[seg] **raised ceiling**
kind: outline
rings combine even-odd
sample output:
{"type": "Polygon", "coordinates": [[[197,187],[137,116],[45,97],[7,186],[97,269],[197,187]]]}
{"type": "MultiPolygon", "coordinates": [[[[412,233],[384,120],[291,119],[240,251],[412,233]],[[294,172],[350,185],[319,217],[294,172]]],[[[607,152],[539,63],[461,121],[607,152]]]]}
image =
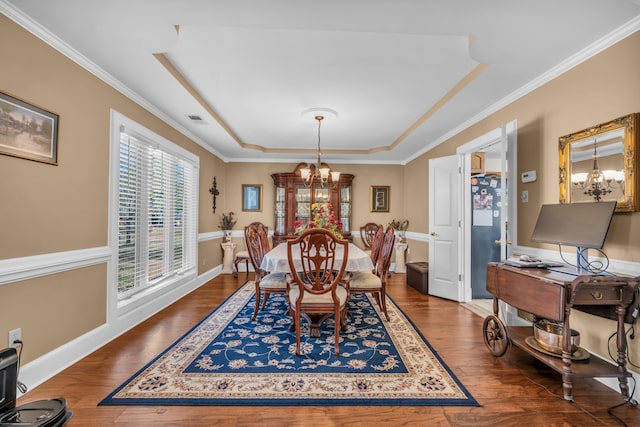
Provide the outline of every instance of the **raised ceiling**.
{"type": "Polygon", "coordinates": [[[338,111],[338,117],[321,125],[323,161],[338,163],[405,163],[553,76],[640,28],[640,0],[538,0],[529,2],[506,0],[355,0],[347,1],[267,0],[231,1],[201,0],[164,1],[160,0],[0,0],[0,10],[129,96],[226,161],[252,161],[291,162],[314,159],[317,137],[317,121],[301,117],[302,110],[318,106],[338,111]]]}

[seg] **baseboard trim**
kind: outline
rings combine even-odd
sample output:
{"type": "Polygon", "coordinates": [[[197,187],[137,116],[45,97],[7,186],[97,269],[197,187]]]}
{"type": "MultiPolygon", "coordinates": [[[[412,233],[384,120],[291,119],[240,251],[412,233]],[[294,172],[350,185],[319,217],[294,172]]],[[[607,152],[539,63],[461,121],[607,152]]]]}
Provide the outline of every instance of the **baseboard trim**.
{"type": "Polygon", "coordinates": [[[83,358],[139,324],[154,314],[203,285],[220,274],[222,266],[217,267],[202,274],[192,281],[183,285],[179,288],[174,290],[167,296],[162,296],[150,303],[130,312],[111,323],[106,323],[71,341],[20,367],[19,380],[25,384],[30,391],[83,358]]]}

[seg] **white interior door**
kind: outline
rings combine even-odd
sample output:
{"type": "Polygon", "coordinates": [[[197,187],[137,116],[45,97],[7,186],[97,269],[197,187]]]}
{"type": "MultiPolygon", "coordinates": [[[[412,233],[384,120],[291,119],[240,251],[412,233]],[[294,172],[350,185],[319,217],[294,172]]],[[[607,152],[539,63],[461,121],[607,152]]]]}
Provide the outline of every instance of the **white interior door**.
{"type": "Polygon", "coordinates": [[[460,283],[459,246],[459,228],[460,172],[459,155],[443,157],[429,160],[429,294],[448,299],[460,301],[462,296],[460,283]]]}

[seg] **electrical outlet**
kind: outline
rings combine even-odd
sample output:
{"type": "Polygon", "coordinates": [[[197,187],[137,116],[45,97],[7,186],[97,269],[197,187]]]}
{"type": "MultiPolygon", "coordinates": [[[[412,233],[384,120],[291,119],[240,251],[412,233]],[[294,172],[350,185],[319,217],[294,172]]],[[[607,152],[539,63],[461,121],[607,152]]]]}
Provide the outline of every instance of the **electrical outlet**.
{"type": "Polygon", "coordinates": [[[13,343],[16,341],[20,341],[22,340],[21,335],[21,328],[19,328],[9,331],[9,337],[8,342],[10,347],[15,347],[18,345],[13,343]]]}

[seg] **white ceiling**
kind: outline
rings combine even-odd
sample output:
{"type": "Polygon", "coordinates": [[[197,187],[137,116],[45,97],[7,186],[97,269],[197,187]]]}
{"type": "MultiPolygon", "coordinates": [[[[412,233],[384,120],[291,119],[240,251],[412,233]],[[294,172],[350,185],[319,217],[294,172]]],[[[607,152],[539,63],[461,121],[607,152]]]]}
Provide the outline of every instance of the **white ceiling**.
{"type": "Polygon", "coordinates": [[[0,10],[228,162],[249,161],[291,162],[314,159],[317,142],[317,121],[300,116],[303,110],[317,106],[337,110],[337,120],[324,120],[321,131],[322,160],[333,163],[404,163],[559,73],[640,28],[640,0],[538,0],[532,1],[494,0],[326,0],[322,2],[303,0],[99,0],[0,0],[0,10]],[[196,124],[186,116],[199,115],[204,123],[196,124]]]}

